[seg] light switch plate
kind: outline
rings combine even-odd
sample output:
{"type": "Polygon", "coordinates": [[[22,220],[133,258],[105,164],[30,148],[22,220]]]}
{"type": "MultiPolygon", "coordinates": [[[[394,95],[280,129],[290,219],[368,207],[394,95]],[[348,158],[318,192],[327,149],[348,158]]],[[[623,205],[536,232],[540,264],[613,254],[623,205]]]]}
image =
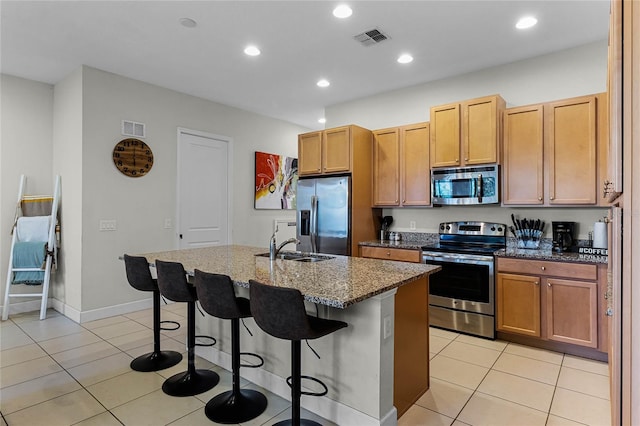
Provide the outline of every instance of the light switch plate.
{"type": "Polygon", "coordinates": [[[164,223],[164,228],[167,229],[171,229],[173,227],[172,224],[172,219],[170,218],[165,218],[164,223]]]}

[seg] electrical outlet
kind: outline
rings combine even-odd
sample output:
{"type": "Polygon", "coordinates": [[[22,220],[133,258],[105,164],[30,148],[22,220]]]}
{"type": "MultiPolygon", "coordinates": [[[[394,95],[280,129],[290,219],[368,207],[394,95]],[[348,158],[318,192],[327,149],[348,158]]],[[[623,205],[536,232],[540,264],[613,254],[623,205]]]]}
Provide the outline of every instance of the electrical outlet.
{"type": "Polygon", "coordinates": [[[393,333],[391,316],[385,316],[383,319],[383,338],[386,339],[390,337],[393,333]]]}
{"type": "Polygon", "coordinates": [[[415,230],[416,228],[416,223],[415,221],[411,221],[409,222],[410,228],[410,230],[415,230]]]}
{"type": "Polygon", "coordinates": [[[117,229],[116,224],[116,220],[100,220],[99,225],[99,230],[102,231],[114,231],[117,229]]]}
{"type": "Polygon", "coordinates": [[[164,223],[164,228],[167,229],[171,229],[172,227],[172,219],[170,218],[165,218],[164,223]]]}

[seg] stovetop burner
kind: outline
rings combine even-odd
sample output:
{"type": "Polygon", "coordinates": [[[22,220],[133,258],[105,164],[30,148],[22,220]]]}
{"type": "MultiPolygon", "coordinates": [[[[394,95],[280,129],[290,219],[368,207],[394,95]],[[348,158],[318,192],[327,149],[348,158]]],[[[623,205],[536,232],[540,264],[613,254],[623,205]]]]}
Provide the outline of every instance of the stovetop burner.
{"type": "Polygon", "coordinates": [[[496,251],[506,247],[506,225],[497,223],[473,221],[465,221],[461,222],[448,222],[440,224],[439,239],[439,243],[434,246],[422,246],[423,251],[455,253],[462,253],[490,255],[496,251]]]}

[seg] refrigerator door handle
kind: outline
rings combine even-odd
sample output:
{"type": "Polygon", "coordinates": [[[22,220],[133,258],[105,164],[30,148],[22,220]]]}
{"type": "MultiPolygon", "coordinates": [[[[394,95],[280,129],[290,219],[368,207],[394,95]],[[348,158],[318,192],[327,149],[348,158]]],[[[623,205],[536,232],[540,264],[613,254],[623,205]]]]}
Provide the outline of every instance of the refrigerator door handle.
{"type": "Polygon", "coordinates": [[[317,253],[317,229],[318,231],[317,224],[318,217],[317,216],[318,212],[317,205],[318,201],[317,196],[313,195],[311,198],[311,228],[310,232],[311,252],[313,253],[317,253]]]}

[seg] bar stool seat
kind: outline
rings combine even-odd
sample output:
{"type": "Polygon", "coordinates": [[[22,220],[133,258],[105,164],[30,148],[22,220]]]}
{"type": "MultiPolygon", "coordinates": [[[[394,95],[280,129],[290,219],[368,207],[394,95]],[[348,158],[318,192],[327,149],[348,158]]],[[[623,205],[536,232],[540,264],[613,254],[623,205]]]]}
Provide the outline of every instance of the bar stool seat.
{"type": "Polygon", "coordinates": [[[179,328],[180,324],[174,321],[160,321],[160,295],[157,280],[153,279],[149,268],[149,264],[146,258],[137,256],[132,256],[125,254],[124,259],[127,279],[130,285],[137,290],[152,292],[153,306],[153,324],[154,348],[152,352],[139,356],[130,362],[130,366],[133,370],[143,372],[149,372],[162,370],[173,366],[179,363],[182,359],[182,354],[175,351],[160,351],[160,330],[175,330],[179,328]],[[178,327],[173,328],[162,328],[162,323],[172,323],[178,327]]]}
{"type": "Polygon", "coordinates": [[[307,314],[304,305],[304,298],[298,289],[271,286],[250,279],[250,298],[251,312],[258,326],[268,334],[278,338],[291,341],[291,377],[287,381],[291,388],[292,400],[292,418],[277,423],[273,426],[290,425],[305,425],[320,426],[320,424],[308,419],[301,419],[300,412],[300,399],[302,394],[320,396],[326,394],[326,386],[316,379],[301,375],[301,340],[308,340],[320,338],[348,326],[345,322],[314,317],[307,314]],[[303,377],[322,384],[325,390],[320,393],[301,392],[301,381],[303,377]]]}
{"type": "MultiPolygon", "coordinates": [[[[264,394],[256,390],[240,389],[240,339],[240,319],[251,317],[250,304],[248,299],[235,296],[233,283],[229,276],[205,272],[195,269],[195,285],[199,301],[204,311],[213,316],[218,318],[231,320],[232,342],[232,390],[220,394],[211,399],[205,406],[205,414],[212,421],[225,424],[234,424],[246,422],[260,415],[267,408],[267,400],[264,394]]],[[[250,354],[258,357],[262,362],[262,358],[254,354],[250,354]]],[[[259,367],[261,364],[251,367],[259,367]]]]}
{"type": "Polygon", "coordinates": [[[167,394],[173,396],[193,396],[207,391],[217,385],[220,379],[218,374],[209,370],[195,368],[195,303],[197,299],[197,295],[195,287],[188,283],[185,270],[181,263],[155,260],[158,280],[158,286],[162,295],[168,299],[177,302],[187,302],[187,343],[188,369],[165,380],[161,389],[167,394]]]}

